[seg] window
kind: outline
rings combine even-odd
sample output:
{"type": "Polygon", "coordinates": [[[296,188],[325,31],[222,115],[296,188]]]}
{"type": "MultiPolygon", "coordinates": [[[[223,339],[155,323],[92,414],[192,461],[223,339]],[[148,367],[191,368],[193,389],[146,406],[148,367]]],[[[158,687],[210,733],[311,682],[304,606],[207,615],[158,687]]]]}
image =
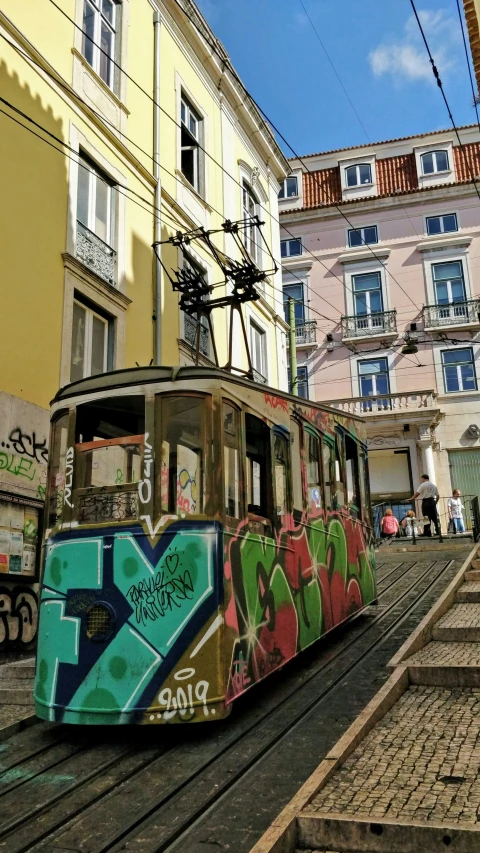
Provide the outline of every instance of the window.
{"type": "Polygon", "coordinates": [[[251,353],[252,365],[256,373],[261,375],[256,377],[257,381],[266,381],[267,377],[266,352],[266,333],[253,322],[250,323],[251,338],[251,353]]]}
{"type": "Polygon", "coordinates": [[[109,323],[107,319],[85,305],[75,300],[73,304],[72,338],[71,355],[70,382],[76,381],[88,376],[98,375],[107,371],[108,367],[108,339],[109,323]]]}
{"type": "Polygon", "coordinates": [[[358,247],[364,245],[374,244],[378,242],[378,235],[377,226],[368,226],[361,228],[353,229],[349,229],[348,234],[348,245],[351,247],[358,247]]]}
{"type": "Polygon", "coordinates": [[[325,494],[325,505],[326,509],[332,509],[332,476],[333,446],[324,439],[322,439],[322,450],[323,472],[323,478],[325,494]]]}
{"type": "MultiPolygon", "coordinates": [[[[308,386],[308,368],[305,366],[297,366],[297,392],[298,396],[308,400],[309,391],[308,386]]],[[[288,386],[290,390],[290,379],[291,375],[289,367],[287,370],[288,376],[288,386]]]]}
{"type": "Polygon", "coordinates": [[[50,444],[49,477],[47,500],[47,528],[53,528],[61,518],[65,493],[65,470],[68,439],[69,413],[66,411],[57,416],[52,423],[50,444]]]}
{"type": "Polygon", "coordinates": [[[337,431],[335,445],[335,486],[336,508],[341,507],[345,505],[345,491],[343,471],[344,444],[342,435],[337,431]]]}
{"type": "Polygon", "coordinates": [[[347,502],[351,508],[358,513],[360,506],[360,494],[358,445],[350,436],[345,435],[346,466],[347,502]]]}
{"type": "MultiPolygon", "coordinates": [[[[197,317],[183,312],[184,330],[183,339],[194,348],[196,348],[197,332],[197,317]]],[[[183,259],[182,269],[190,272],[194,276],[199,276],[202,284],[207,286],[207,272],[189,255],[184,252],[183,259]]],[[[207,357],[209,356],[209,337],[210,331],[207,319],[203,314],[200,323],[200,340],[199,349],[200,353],[207,357]]],[[[208,294],[203,295],[203,301],[208,301],[208,294]]]]}
{"type": "Polygon", "coordinates": [[[298,196],[298,178],[295,176],[290,176],[285,179],[282,183],[280,191],[278,197],[280,199],[289,198],[298,196]]]}
{"type": "Polygon", "coordinates": [[[360,390],[361,396],[372,397],[390,393],[388,363],[386,358],[378,358],[380,359],[363,360],[358,362],[358,366],[360,390]]]}
{"type": "Polygon", "coordinates": [[[283,299],[285,320],[289,325],[289,298],[294,299],[295,322],[296,326],[304,325],[305,319],[304,290],[302,282],[298,284],[283,285],[283,299]]]}
{"type": "Polygon", "coordinates": [[[449,170],[449,165],[448,154],[446,150],[437,150],[421,155],[422,171],[423,175],[432,174],[449,170]]]}
{"type": "Polygon", "coordinates": [[[181,172],[187,180],[199,194],[201,190],[201,159],[200,155],[203,131],[203,121],[184,96],[181,100],[181,172]]]}
{"type": "Polygon", "coordinates": [[[114,206],[114,186],[108,177],[95,164],[80,153],[79,162],[77,204],[77,220],[106,244],[111,247],[113,242],[114,206]]]}
{"type": "Polygon", "coordinates": [[[442,351],[442,359],[445,388],[446,392],[468,391],[477,389],[477,384],[473,356],[473,352],[471,348],[442,351]]]}
{"type": "Polygon", "coordinates": [[[246,413],[245,418],[246,450],[246,470],[247,508],[248,512],[266,519],[270,517],[269,482],[271,483],[270,454],[270,431],[266,423],[253,415],[246,413]]]}
{"type": "Polygon", "coordinates": [[[260,266],[261,255],[261,251],[259,230],[257,226],[258,216],[258,201],[252,189],[247,181],[243,180],[242,189],[242,216],[245,226],[243,240],[245,247],[253,262],[260,266]]]}
{"type": "Polygon", "coordinates": [[[240,482],[239,453],[240,420],[238,410],[229,404],[223,403],[223,438],[224,452],[225,514],[230,517],[238,519],[241,517],[240,482]]]}
{"type": "Polygon", "coordinates": [[[426,229],[429,236],[445,233],[456,232],[458,229],[457,218],[455,213],[440,216],[426,217],[426,229]]]}
{"type": "Polygon", "coordinates": [[[298,256],[302,255],[303,250],[301,238],[292,238],[294,239],[282,240],[281,243],[281,258],[298,256]]]}
{"type": "Polygon", "coordinates": [[[286,436],[274,433],[274,472],[275,494],[275,516],[280,521],[285,515],[289,508],[288,491],[288,453],[289,444],[286,436]]]}
{"type": "Polygon", "coordinates": [[[110,88],[114,88],[114,75],[115,43],[116,33],[119,29],[119,5],[113,0],[84,0],[83,13],[83,28],[82,54],[93,69],[110,88]]]}
{"type": "Polygon", "coordinates": [[[307,480],[308,502],[309,509],[322,509],[321,470],[320,445],[320,438],[308,431],[305,433],[306,445],[306,468],[307,480]]]}
{"type": "Polygon", "coordinates": [[[465,302],[465,291],[462,261],[455,261],[437,264],[432,264],[432,274],[434,285],[436,304],[441,305],[448,305],[452,303],[461,302],[465,302]]]}
{"type": "Polygon", "coordinates": [[[383,303],[381,285],[381,276],[379,272],[368,273],[352,276],[354,303],[355,317],[358,318],[356,322],[358,329],[377,328],[383,329],[383,321],[381,315],[383,311],[383,303]]]}
{"type": "Polygon", "coordinates": [[[209,470],[205,462],[205,448],[207,444],[205,435],[206,417],[206,402],[204,398],[186,395],[175,397],[161,397],[161,440],[160,485],[161,511],[181,515],[202,514],[204,511],[205,477],[209,470]]]}
{"type": "Polygon", "coordinates": [[[368,184],[372,184],[372,173],[370,164],[349,165],[345,170],[346,183],[347,187],[351,187],[368,184]]]}

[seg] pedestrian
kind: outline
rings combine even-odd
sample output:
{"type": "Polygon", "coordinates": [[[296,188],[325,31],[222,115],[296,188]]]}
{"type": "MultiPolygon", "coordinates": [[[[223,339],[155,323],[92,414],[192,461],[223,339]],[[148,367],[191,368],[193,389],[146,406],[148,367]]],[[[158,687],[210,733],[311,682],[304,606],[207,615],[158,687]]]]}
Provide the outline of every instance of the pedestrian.
{"type": "Polygon", "coordinates": [[[464,507],[461,501],[461,494],[458,489],[454,489],[452,495],[448,500],[449,528],[451,527],[453,533],[465,533],[465,527],[463,517],[463,511],[464,507]]]}
{"type": "Polygon", "coordinates": [[[421,475],[421,483],[413,496],[406,503],[418,498],[422,498],[422,510],[423,516],[428,518],[429,523],[435,528],[435,535],[439,536],[439,541],[442,541],[442,536],[440,522],[437,509],[437,504],[439,500],[439,493],[435,484],[431,482],[427,474],[421,475]]]}
{"type": "Polygon", "coordinates": [[[390,543],[395,537],[399,531],[399,525],[398,521],[394,515],[392,509],[386,509],[384,515],[381,520],[381,537],[384,539],[388,539],[390,543]]]}
{"type": "Polygon", "coordinates": [[[401,522],[401,526],[403,530],[404,535],[411,538],[414,532],[416,537],[420,534],[416,523],[415,515],[415,511],[409,510],[404,517],[401,522]]]}

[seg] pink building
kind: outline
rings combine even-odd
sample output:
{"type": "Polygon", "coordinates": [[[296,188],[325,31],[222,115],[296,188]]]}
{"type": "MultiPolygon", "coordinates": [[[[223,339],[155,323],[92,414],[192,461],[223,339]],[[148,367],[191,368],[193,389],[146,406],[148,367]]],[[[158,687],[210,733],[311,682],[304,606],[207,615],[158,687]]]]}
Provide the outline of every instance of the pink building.
{"type": "Polygon", "coordinates": [[[480,144],[480,134],[477,125],[460,129],[461,147],[453,131],[444,131],[302,157],[308,171],[297,160],[291,160],[292,174],[284,183],[280,200],[284,296],[295,297],[299,393],[350,412],[364,415],[368,423],[372,496],[374,503],[386,499],[394,503],[410,496],[425,471],[437,484],[442,497],[457,487],[465,495],[480,494],[480,197],[480,144]]]}

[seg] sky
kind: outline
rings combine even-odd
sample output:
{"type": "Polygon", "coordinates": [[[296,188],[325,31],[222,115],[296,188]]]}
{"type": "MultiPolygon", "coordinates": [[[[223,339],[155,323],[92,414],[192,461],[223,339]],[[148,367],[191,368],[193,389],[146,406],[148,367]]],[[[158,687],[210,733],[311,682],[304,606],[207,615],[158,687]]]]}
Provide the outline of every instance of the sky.
{"type": "MultiPolygon", "coordinates": [[[[217,37],[223,42],[236,70],[247,88],[299,155],[358,145],[447,128],[450,124],[441,93],[436,84],[409,0],[195,0],[217,37]],[[335,70],[330,63],[304,10],[308,13],[335,70]]],[[[416,5],[457,126],[474,123],[476,119],[457,9],[457,0],[416,0],[416,5]]],[[[281,143],[287,156],[294,155],[281,143]]]]}

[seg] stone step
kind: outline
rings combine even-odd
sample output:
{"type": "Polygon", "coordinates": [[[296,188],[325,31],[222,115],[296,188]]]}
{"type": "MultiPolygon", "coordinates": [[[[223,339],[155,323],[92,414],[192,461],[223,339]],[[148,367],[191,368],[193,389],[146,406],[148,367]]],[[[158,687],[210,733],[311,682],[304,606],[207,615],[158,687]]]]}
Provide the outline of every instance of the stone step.
{"type": "Polygon", "coordinates": [[[11,665],[0,666],[0,686],[3,684],[12,680],[24,679],[25,680],[29,679],[33,681],[35,674],[35,664],[24,665],[20,666],[15,664],[11,665]]]}
{"type": "Polygon", "coordinates": [[[456,601],[461,602],[480,603],[480,581],[471,581],[463,584],[458,590],[456,594],[456,601]]]}
{"type": "Polygon", "coordinates": [[[447,642],[467,642],[480,643],[480,604],[470,603],[459,603],[453,605],[447,613],[434,625],[432,634],[433,640],[447,642]]]}
{"type": "Polygon", "coordinates": [[[469,687],[480,687],[480,643],[468,643],[444,642],[432,641],[405,661],[407,663],[410,683],[417,685],[424,685],[448,688],[469,687]]]}
{"type": "Polygon", "coordinates": [[[472,570],[480,570],[480,559],[474,559],[471,564],[472,570]]]}
{"type": "MultiPolygon", "coordinates": [[[[471,569],[466,571],[464,576],[466,581],[470,582],[471,581],[480,581],[480,570],[475,569],[471,569]]],[[[477,562],[479,561],[475,561],[473,562],[477,562]]]]}
{"type": "Polygon", "coordinates": [[[27,705],[33,707],[34,702],[33,697],[33,681],[28,681],[24,679],[13,679],[0,685],[0,705],[27,705]]]}

